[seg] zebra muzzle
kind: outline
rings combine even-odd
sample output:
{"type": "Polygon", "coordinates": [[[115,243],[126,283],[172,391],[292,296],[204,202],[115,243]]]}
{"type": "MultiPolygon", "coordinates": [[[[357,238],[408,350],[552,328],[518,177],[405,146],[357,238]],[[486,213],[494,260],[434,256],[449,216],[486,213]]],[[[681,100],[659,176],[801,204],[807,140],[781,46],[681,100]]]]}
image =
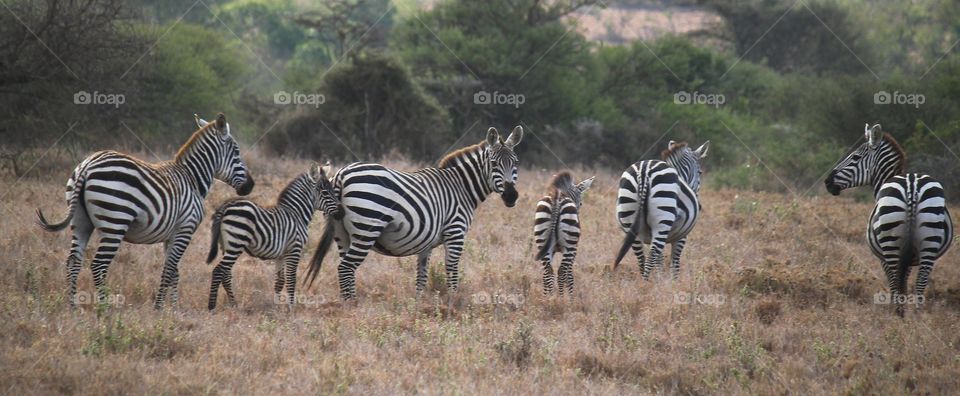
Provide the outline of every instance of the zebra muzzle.
{"type": "Polygon", "coordinates": [[[251,193],[254,187],[255,183],[252,177],[248,175],[245,182],[241,186],[236,189],[237,194],[241,196],[245,196],[251,193]]]}
{"type": "Polygon", "coordinates": [[[511,207],[515,206],[517,200],[519,195],[513,183],[505,183],[504,190],[501,194],[502,199],[507,207],[511,207]]]}

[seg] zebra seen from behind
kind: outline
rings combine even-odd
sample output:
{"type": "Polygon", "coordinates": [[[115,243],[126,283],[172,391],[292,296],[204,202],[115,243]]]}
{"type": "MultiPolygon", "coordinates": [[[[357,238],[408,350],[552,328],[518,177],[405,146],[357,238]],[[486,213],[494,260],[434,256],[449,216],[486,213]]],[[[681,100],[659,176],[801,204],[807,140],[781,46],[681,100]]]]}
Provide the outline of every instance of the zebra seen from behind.
{"type": "Polygon", "coordinates": [[[709,148],[709,140],[695,150],[690,149],[687,144],[670,141],[666,150],[661,153],[661,160],[646,160],[635,163],[623,173],[620,179],[616,209],[617,221],[626,234],[613,266],[615,270],[631,246],[638,259],[642,277],[647,280],[652,269],[662,267],[665,244],[672,243],[671,272],[674,279],[679,276],[680,257],[688,235],[695,225],[701,208],[698,198],[703,161],[709,148]],[[650,244],[650,257],[645,259],[644,243],[650,244]]]}
{"type": "Polygon", "coordinates": [[[84,257],[84,251],[94,230],[99,230],[99,245],[91,266],[94,283],[101,302],[105,295],[105,281],[109,265],[117,254],[122,241],[139,244],[165,243],[165,259],[160,285],[155,301],[155,308],[162,308],[167,292],[171,291],[173,303],[177,301],[178,264],[204,214],[203,201],[215,180],[221,180],[232,186],[240,196],[252,192],[254,182],[241,158],[239,146],[230,133],[230,126],[221,112],[213,123],[200,120],[202,125],[179,150],[173,160],[157,163],[149,163],[125,154],[113,151],[100,151],[89,156],[76,167],[67,183],[66,194],[69,215],[59,223],[48,223],[41,210],[37,209],[38,223],[46,231],[60,231],[71,225],[73,234],[70,252],[66,261],[69,303],[73,306],[77,279],[84,257]]]}
{"type": "Polygon", "coordinates": [[[558,252],[562,254],[562,260],[556,275],[559,287],[559,294],[572,294],[574,282],[572,267],[576,255],[580,234],[579,209],[582,203],[582,194],[591,187],[595,177],[591,177],[575,185],[573,175],[568,171],[563,171],[552,178],[547,190],[547,194],[537,203],[534,226],[534,236],[538,251],[536,257],[543,265],[543,291],[546,296],[552,294],[554,286],[554,273],[552,265],[553,256],[558,252]]]}
{"type": "Polygon", "coordinates": [[[208,264],[215,260],[222,246],[223,257],[213,271],[208,304],[210,311],[216,308],[218,290],[222,284],[232,305],[236,304],[232,286],[232,268],[243,251],[257,258],[276,260],[275,303],[285,302],[290,308],[295,300],[296,273],[307,237],[309,225],[316,210],[320,209],[328,219],[340,215],[337,201],[333,196],[332,186],[328,178],[330,167],[316,164],[308,171],[294,178],[279,195],[275,205],[266,207],[245,199],[236,199],[225,202],[214,212],[211,230],[211,247],[207,260],[208,264]],[[287,290],[285,296],[280,296],[285,285],[287,290]]]}
{"type": "Polygon", "coordinates": [[[904,151],[890,134],[882,133],[879,123],[870,128],[868,123],[865,127],[866,142],[839,162],[825,180],[826,189],[833,195],[839,195],[842,190],[858,186],[869,185],[873,187],[876,204],[872,212],[866,233],[867,240],[874,255],[880,259],[886,276],[890,293],[890,301],[894,304],[896,313],[902,317],[904,313],[903,305],[907,296],[907,282],[912,266],[919,266],[914,289],[916,304],[921,304],[935,261],[947,251],[953,241],[953,228],[942,185],[927,174],[903,173],[906,157],[904,151]]]}
{"type": "Polygon", "coordinates": [[[419,294],[426,286],[428,260],[432,249],[442,244],[446,251],[445,267],[447,288],[453,293],[460,284],[459,263],[466,233],[472,222],[476,208],[492,193],[499,193],[507,207],[513,207],[518,197],[516,187],[519,162],[514,150],[523,137],[523,129],[518,125],[504,141],[494,127],[490,128],[484,141],[448,154],[435,168],[427,168],[412,172],[403,172],[372,163],[354,163],[343,168],[333,177],[334,193],[344,213],[342,220],[328,222],[307,274],[311,284],[319,273],[323,258],[334,240],[341,254],[337,272],[341,298],[348,301],[356,298],[355,272],[371,250],[385,255],[398,257],[417,255],[416,288],[419,294]]]}

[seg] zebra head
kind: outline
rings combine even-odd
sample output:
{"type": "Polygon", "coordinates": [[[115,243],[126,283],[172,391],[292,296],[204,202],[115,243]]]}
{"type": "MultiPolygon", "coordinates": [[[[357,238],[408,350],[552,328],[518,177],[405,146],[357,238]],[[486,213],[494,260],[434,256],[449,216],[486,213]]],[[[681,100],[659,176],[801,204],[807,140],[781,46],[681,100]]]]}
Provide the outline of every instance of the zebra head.
{"type": "Polygon", "coordinates": [[[339,202],[334,193],[333,185],[327,175],[331,174],[332,167],[331,168],[329,161],[323,165],[317,163],[311,169],[309,175],[310,180],[315,184],[317,193],[316,200],[316,204],[323,213],[328,216],[332,215],[337,219],[341,219],[343,215],[339,202]]]}
{"type": "Polygon", "coordinates": [[[519,160],[513,148],[521,141],[523,134],[523,128],[517,125],[506,140],[502,139],[496,129],[492,127],[488,129],[488,134],[486,140],[486,156],[489,162],[489,171],[488,186],[492,191],[500,194],[506,206],[511,208],[515,205],[519,195],[515,187],[518,177],[518,170],[519,160]]]}
{"type": "Polygon", "coordinates": [[[239,145],[231,135],[230,128],[223,113],[219,113],[212,125],[195,114],[195,121],[200,128],[209,128],[210,133],[206,134],[209,138],[203,142],[205,148],[208,153],[208,158],[214,167],[214,177],[232,186],[236,191],[238,195],[244,196],[249,194],[254,186],[254,181],[240,155],[239,145]]]}
{"type": "Polygon", "coordinates": [[[709,147],[710,141],[707,141],[695,150],[691,150],[687,143],[683,142],[678,143],[671,140],[668,144],[668,148],[661,155],[662,160],[666,162],[677,171],[680,176],[694,192],[699,192],[701,181],[702,169],[703,161],[707,154],[709,147]]]}
{"type": "Polygon", "coordinates": [[[866,123],[864,131],[866,142],[842,159],[829,174],[825,181],[826,190],[833,195],[839,195],[842,190],[853,187],[874,184],[878,187],[886,179],[902,172],[902,168],[905,157],[902,150],[889,135],[885,136],[882,132],[880,124],[876,124],[871,127],[866,123]]]}

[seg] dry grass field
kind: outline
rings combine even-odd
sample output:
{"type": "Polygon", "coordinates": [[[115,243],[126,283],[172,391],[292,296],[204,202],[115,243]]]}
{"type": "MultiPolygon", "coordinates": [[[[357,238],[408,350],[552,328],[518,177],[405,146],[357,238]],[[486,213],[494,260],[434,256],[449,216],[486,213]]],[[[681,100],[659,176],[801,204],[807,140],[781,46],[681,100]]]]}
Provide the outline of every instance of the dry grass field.
{"type": "MultiPolygon", "coordinates": [[[[882,272],[862,238],[870,204],[845,196],[794,199],[784,195],[707,188],[702,191],[704,214],[688,241],[678,282],[660,274],[653,282],[642,282],[632,254],[615,273],[608,269],[623,236],[612,220],[618,171],[601,170],[582,207],[583,236],[575,268],[575,296],[569,299],[543,298],[531,237],[533,209],[552,171],[522,170],[518,206],[508,209],[494,196],[479,209],[462,258],[462,290],[450,297],[443,289],[442,253],[436,251],[431,262],[430,292],[417,301],[414,290],[415,259],[371,255],[358,271],[359,303],[352,307],[339,304],[335,266],[330,257],[312,290],[301,289],[300,304],[290,313],[272,299],[273,264],[243,256],[234,271],[239,307],[222,304],[214,314],[205,309],[212,267],[204,263],[209,241],[209,212],[180,266],[180,307],[157,312],[151,304],[161,275],[161,246],[124,245],[106,280],[114,296],[110,304],[85,304],[72,311],[65,300],[64,261],[69,245],[69,233],[47,234],[33,224],[36,206],[57,220],[64,216],[63,187],[73,163],[21,180],[3,175],[0,280],[0,393],[213,394],[253,393],[466,394],[850,394],[954,393],[960,384],[960,248],[956,245],[936,266],[926,305],[920,312],[910,307],[904,320],[894,316],[891,307],[874,303],[874,293],[885,290],[882,272]]],[[[307,169],[308,161],[248,158],[258,183],[252,197],[269,203],[292,176],[307,169]]],[[[220,182],[206,202],[210,208],[230,196],[233,191],[220,182]]],[[[313,223],[309,255],[320,235],[323,221],[318,214],[313,223]]],[[[92,293],[92,282],[85,264],[79,290],[92,293]]],[[[389,164],[410,170],[414,165],[393,161],[389,164]]],[[[578,179],[595,172],[575,169],[578,179]]]]}

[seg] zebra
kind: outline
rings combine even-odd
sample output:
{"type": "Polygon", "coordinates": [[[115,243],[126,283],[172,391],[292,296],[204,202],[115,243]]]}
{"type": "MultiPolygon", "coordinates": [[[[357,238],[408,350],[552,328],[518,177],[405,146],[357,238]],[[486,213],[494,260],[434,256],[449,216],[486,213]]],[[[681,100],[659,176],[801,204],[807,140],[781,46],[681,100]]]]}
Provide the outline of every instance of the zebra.
{"type": "Polygon", "coordinates": [[[285,301],[289,309],[295,301],[296,272],[307,237],[308,228],[315,211],[319,209],[328,217],[335,217],[339,215],[338,203],[333,196],[332,186],[327,176],[330,172],[329,165],[323,166],[317,164],[311,166],[310,170],[293,179],[279,195],[274,206],[264,207],[245,199],[233,199],[222,204],[212,216],[211,245],[207,260],[208,265],[217,258],[221,245],[223,249],[223,258],[213,271],[207,308],[213,311],[216,307],[218,289],[222,283],[231,305],[236,305],[232,284],[232,267],[244,251],[257,258],[276,260],[275,303],[285,301]],[[287,291],[285,298],[280,295],[286,285],[287,291]]]}
{"type": "Polygon", "coordinates": [[[871,184],[876,201],[866,232],[866,238],[874,255],[880,260],[888,283],[890,299],[895,305],[895,313],[903,318],[904,313],[903,304],[907,294],[907,282],[912,266],[919,266],[914,288],[914,295],[917,305],[922,304],[929,277],[935,263],[949,248],[953,240],[953,229],[951,217],[947,209],[943,186],[929,175],[913,173],[904,174],[906,155],[895,139],[888,133],[883,133],[880,124],[871,126],[865,124],[866,142],[839,162],[825,180],[825,188],[833,195],[839,195],[843,189],[871,184]]]}
{"type": "Polygon", "coordinates": [[[216,179],[226,182],[241,196],[249,194],[254,186],[254,181],[240,155],[240,151],[224,115],[220,113],[214,122],[198,121],[203,124],[179,150],[173,160],[157,163],[149,163],[117,151],[100,151],[89,156],[76,167],[66,185],[67,218],[57,224],[48,222],[41,210],[37,209],[37,222],[46,231],[60,231],[71,225],[73,235],[70,252],[66,261],[69,304],[75,307],[76,282],[84,257],[84,252],[93,231],[99,230],[99,246],[90,268],[100,301],[105,297],[105,281],[108,268],[118,251],[122,241],[139,244],[164,243],[165,259],[160,285],[155,300],[155,308],[161,309],[169,288],[173,304],[177,302],[178,264],[203,216],[203,201],[216,179]]]}
{"type": "Polygon", "coordinates": [[[370,251],[396,257],[417,255],[416,288],[418,296],[425,289],[427,274],[427,263],[433,248],[443,244],[445,249],[446,286],[453,293],[459,286],[459,264],[465,237],[477,207],[492,193],[499,193],[506,207],[514,207],[519,195],[515,187],[518,177],[519,160],[514,150],[523,137],[523,128],[518,125],[504,141],[495,128],[490,128],[484,141],[453,152],[444,157],[435,168],[425,168],[412,173],[395,170],[373,163],[354,163],[343,168],[333,177],[334,193],[344,212],[343,220],[328,222],[307,274],[311,285],[319,273],[324,255],[335,239],[340,252],[338,279],[341,299],[347,301],[356,299],[355,272],[370,251]]]}
{"type": "Polygon", "coordinates": [[[646,160],[635,163],[623,173],[620,180],[616,210],[617,221],[626,234],[613,266],[615,270],[631,246],[640,264],[641,274],[646,281],[653,267],[661,268],[663,264],[663,255],[666,243],[672,243],[671,272],[674,279],[678,278],[680,258],[687,236],[696,223],[701,208],[698,198],[703,161],[709,148],[709,140],[695,150],[691,150],[686,143],[670,141],[661,155],[661,160],[646,160]],[[645,260],[643,243],[651,244],[650,257],[645,260]]]}
{"type": "Polygon", "coordinates": [[[548,295],[553,294],[554,282],[554,274],[551,262],[555,253],[562,252],[562,260],[557,272],[557,278],[561,295],[565,292],[572,294],[574,279],[572,271],[572,265],[577,253],[577,247],[580,235],[579,209],[582,204],[582,194],[592,186],[595,176],[574,185],[573,175],[568,171],[563,171],[552,178],[547,190],[547,194],[537,203],[534,226],[534,238],[538,248],[536,259],[542,262],[543,270],[543,294],[548,295]]]}

